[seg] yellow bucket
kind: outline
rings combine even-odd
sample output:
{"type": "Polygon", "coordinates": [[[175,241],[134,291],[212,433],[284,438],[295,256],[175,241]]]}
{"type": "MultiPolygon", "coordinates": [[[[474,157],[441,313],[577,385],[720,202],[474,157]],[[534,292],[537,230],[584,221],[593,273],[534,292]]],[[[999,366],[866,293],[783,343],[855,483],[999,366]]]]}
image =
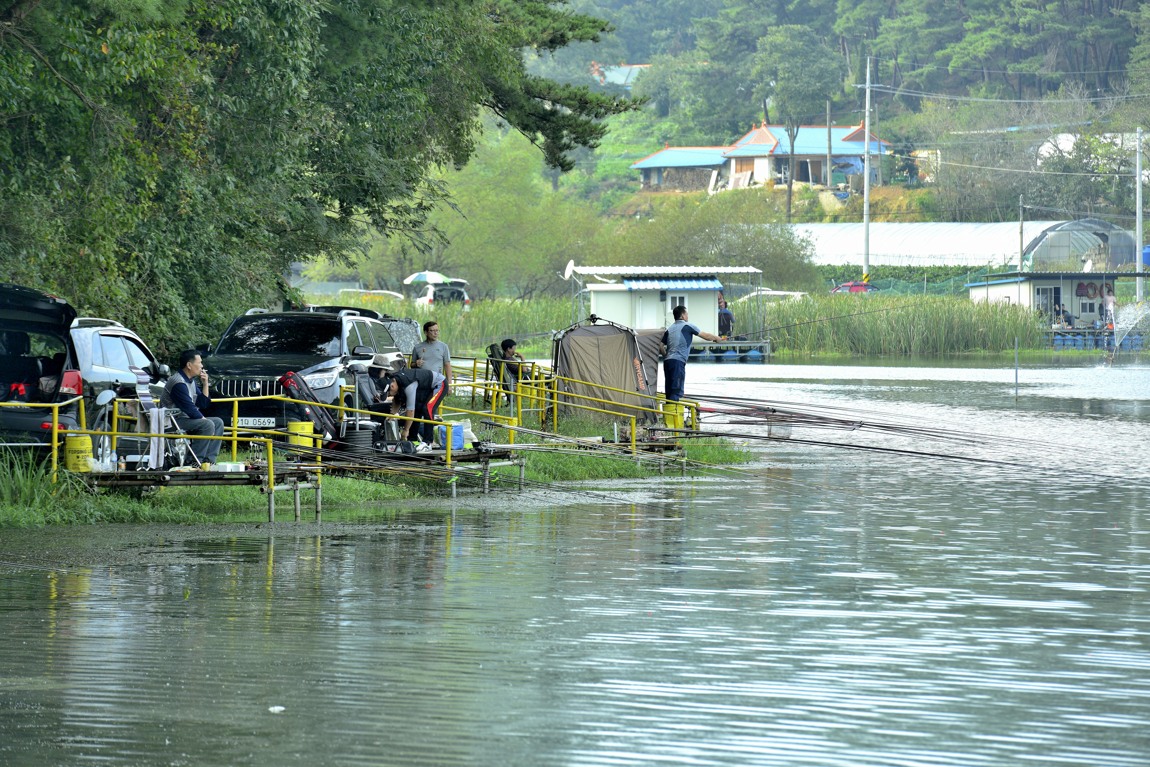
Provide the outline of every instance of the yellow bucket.
{"type": "Polygon", "coordinates": [[[93,456],[91,440],[89,436],[68,434],[65,438],[65,466],[67,470],[74,472],[91,472],[90,460],[93,456]]]}
{"type": "Polygon", "coordinates": [[[289,434],[288,439],[288,444],[309,448],[314,448],[314,424],[310,421],[302,422],[289,422],[287,425],[289,434]]]}

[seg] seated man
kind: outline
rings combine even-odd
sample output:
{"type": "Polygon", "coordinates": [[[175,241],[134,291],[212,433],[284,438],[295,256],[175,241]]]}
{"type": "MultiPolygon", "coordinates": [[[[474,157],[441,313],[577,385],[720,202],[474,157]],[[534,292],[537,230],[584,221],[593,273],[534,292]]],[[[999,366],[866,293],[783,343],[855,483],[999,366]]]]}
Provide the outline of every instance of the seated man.
{"type": "Polygon", "coordinates": [[[516,391],[518,381],[522,374],[522,367],[525,361],[524,357],[517,350],[516,340],[508,338],[501,342],[502,365],[501,378],[502,387],[508,394],[509,398],[516,391]]]}
{"type": "MultiPolygon", "coordinates": [[[[200,353],[192,348],[181,353],[179,360],[180,369],[167,380],[161,399],[161,407],[179,410],[175,415],[177,424],[187,435],[222,436],[224,432],[224,423],[219,417],[205,416],[202,410],[210,406],[208,371],[203,366],[200,353]]],[[[193,452],[202,464],[209,464],[215,461],[221,445],[221,440],[190,440],[193,452]]]]}

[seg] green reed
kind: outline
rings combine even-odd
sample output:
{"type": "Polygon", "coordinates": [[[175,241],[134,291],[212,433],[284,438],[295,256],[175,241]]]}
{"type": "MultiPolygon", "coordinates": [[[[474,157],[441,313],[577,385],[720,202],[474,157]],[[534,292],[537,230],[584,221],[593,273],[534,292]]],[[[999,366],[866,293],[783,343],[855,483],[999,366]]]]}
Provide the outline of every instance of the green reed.
{"type": "Polygon", "coordinates": [[[861,356],[934,356],[975,352],[996,353],[1013,349],[1017,338],[1021,349],[1045,348],[1046,340],[1039,316],[1033,311],[1016,305],[997,303],[975,303],[964,297],[954,297],[833,295],[809,297],[802,300],[779,302],[766,306],[762,319],[752,318],[753,330],[743,330],[755,338],[769,336],[773,350],[806,354],[821,353],[861,356]]]}
{"type": "Polygon", "coordinates": [[[473,300],[469,311],[464,311],[459,304],[447,304],[430,310],[392,298],[369,295],[355,298],[352,304],[396,316],[410,317],[421,323],[433,319],[441,326],[441,339],[451,347],[453,354],[463,356],[481,356],[488,345],[509,338],[516,340],[525,356],[550,357],[552,334],[586,317],[576,317],[571,298],[538,297],[522,300],[501,299],[473,300]]]}

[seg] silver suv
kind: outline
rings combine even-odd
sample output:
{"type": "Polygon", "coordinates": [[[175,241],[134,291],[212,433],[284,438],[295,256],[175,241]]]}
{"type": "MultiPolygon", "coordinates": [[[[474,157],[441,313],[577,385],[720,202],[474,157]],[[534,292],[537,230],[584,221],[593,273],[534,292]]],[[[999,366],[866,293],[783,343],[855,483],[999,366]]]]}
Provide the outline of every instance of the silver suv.
{"type": "MultiPolygon", "coordinates": [[[[254,308],[233,321],[214,348],[205,346],[204,366],[209,370],[212,398],[251,397],[284,394],[279,378],[289,371],[300,375],[323,403],[340,404],[340,385],[354,386],[354,375],[349,366],[370,362],[377,353],[387,355],[392,366],[398,365],[402,357],[386,325],[353,309],[330,312],[273,312],[254,308]]],[[[289,421],[307,420],[300,406],[275,400],[240,402],[237,428],[283,429],[289,421]]],[[[224,402],[214,412],[230,424],[232,408],[224,402]]],[[[348,395],[342,404],[352,406],[352,398],[348,395]]]]}

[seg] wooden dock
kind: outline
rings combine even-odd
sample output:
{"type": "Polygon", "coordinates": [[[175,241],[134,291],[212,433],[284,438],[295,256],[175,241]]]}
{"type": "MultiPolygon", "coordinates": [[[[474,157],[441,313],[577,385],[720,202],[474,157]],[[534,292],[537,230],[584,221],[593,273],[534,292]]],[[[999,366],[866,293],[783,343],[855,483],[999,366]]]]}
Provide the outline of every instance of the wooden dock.
{"type": "MultiPolygon", "coordinates": [[[[292,493],[295,522],[301,521],[301,490],[315,490],[315,522],[322,522],[322,476],[350,476],[425,468],[432,472],[477,473],[484,494],[490,492],[491,468],[501,466],[517,466],[519,470],[519,491],[523,489],[525,481],[525,460],[509,445],[452,451],[452,465],[447,464],[445,450],[414,454],[373,452],[361,455],[338,451],[320,462],[281,459],[275,462],[271,475],[266,466],[252,465],[241,471],[203,470],[189,467],[160,470],[99,472],[85,472],[75,474],[90,487],[113,489],[204,486],[221,487],[239,486],[258,487],[268,498],[268,522],[275,522],[277,493],[292,493]]],[[[451,497],[457,497],[458,482],[451,482],[451,497]]]]}

